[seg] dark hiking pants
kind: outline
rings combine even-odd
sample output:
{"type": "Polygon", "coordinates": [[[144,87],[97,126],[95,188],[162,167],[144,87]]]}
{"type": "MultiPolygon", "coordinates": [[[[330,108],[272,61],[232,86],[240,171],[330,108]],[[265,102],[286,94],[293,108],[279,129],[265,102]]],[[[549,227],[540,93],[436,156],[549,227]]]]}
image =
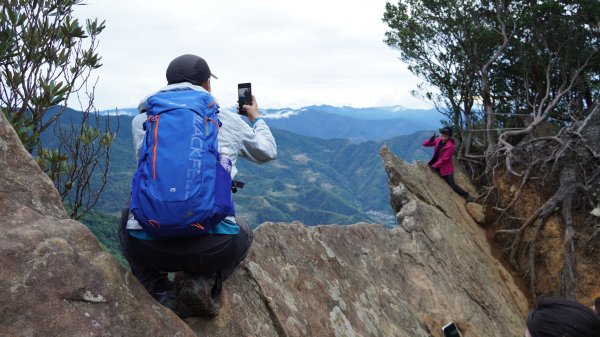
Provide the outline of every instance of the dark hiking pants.
{"type": "Polygon", "coordinates": [[[459,186],[455,182],[453,174],[448,174],[450,175],[442,176],[442,177],[455,192],[460,195],[465,199],[469,197],[469,193],[464,190],[459,186]]]}
{"type": "Polygon", "coordinates": [[[228,278],[247,255],[253,240],[253,233],[247,222],[242,218],[237,217],[236,221],[241,230],[238,235],[210,235],[164,240],[143,240],[130,236],[125,228],[129,213],[129,208],[124,208],[122,214],[119,235],[122,252],[129,263],[133,274],[144,286],[150,294],[156,294],[170,290],[171,286],[167,276],[169,272],[176,272],[181,271],[194,275],[209,275],[215,277],[217,293],[221,290],[221,282],[228,278]]]}

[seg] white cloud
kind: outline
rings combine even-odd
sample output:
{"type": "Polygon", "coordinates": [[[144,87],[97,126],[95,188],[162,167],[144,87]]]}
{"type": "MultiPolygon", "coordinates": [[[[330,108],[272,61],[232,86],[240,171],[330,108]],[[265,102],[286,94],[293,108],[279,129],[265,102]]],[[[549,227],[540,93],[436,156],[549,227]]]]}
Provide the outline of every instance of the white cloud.
{"type": "Polygon", "coordinates": [[[429,105],[411,96],[409,92],[416,87],[417,80],[398,59],[399,54],[383,43],[386,26],[381,20],[386,0],[307,0],[303,1],[277,0],[240,1],[236,0],[196,0],[146,1],[86,0],[87,5],[76,8],[78,17],[106,19],[107,28],[100,36],[100,53],[103,65],[95,74],[99,77],[96,93],[96,104],[102,109],[133,107],[145,96],[165,84],[165,70],[170,60],[184,53],[193,53],[205,58],[219,79],[212,83],[213,92],[222,106],[235,106],[237,83],[251,81],[259,106],[266,108],[296,108],[304,106],[326,104],[337,106],[365,107],[383,105],[403,105],[409,107],[428,107],[429,105]]]}
{"type": "Polygon", "coordinates": [[[268,119],[277,119],[288,118],[295,115],[298,115],[299,111],[295,110],[291,110],[285,109],[284,110],[280,110],[273,112],[266,113],[268,112],[266,112],[261,114],[261,117],[268,119]]]}

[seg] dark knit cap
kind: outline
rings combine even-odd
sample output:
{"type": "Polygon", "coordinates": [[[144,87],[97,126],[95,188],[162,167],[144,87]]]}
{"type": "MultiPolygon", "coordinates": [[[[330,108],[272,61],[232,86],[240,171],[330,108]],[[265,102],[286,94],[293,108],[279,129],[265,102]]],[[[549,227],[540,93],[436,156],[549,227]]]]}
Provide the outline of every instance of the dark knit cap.
{"type": "Polygon", "coordinates": [[[447,126],[445,127],[441,129],[440,128],[440,133],[443,134],[449,134],[447,135],[452,136],[453,132],[453,129],[450,127],[447,126]]]}
{"type": "Polygon", "coordinates": [[[210,69],[206,61],[202,58],[195,55],[187,54],[178,57],[171,61],[166,71],[166,77],[169,84],[188,82],[196,85],[200,85],[208,80],[209,77],[211,76],[217,79],[215,75],[211,73],[210,69]]]}

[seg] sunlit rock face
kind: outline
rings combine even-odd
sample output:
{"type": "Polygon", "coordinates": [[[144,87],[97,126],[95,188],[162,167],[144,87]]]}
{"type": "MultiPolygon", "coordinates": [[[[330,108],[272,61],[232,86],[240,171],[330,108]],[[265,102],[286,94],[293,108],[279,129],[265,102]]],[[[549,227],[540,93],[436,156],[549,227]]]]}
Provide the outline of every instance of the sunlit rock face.
{"type": "Polygon", "coordinates": [[[134,277],[103,249],[96,239],[84,225],[69,219],[62,205],[60,197],[49,178],[44,174],[21,144],[16,134],[1,112],[0,114],[0,231],[0,296],[2,300],[0,307],[0,335],[5,336],[194,336],[193,331],[169,310],[162,307],[152,299],[134,277]]]}
{"type": "Polygon", "coordinates": [[[441,327],[449,321],[455,321],[465,336],[518,336],[523,334],[527,300],[502,265],[492,257],[485,235],[466,210],[464,200],[452,192],[446,183],[420,165],[407,165],[384,148],[381,154],[388,174],[391,203],[398,221],[397,228],[388,229],[376,224],[357,224],[349,226],[328,225],[309,227],[299,223],[264,223],[255,232],[255,241],[249,256],[240,269],[225,283],[221,314],[214,320],[192,319],[186,320],[199,335],[224,336],[441,336],[441,327]]]}

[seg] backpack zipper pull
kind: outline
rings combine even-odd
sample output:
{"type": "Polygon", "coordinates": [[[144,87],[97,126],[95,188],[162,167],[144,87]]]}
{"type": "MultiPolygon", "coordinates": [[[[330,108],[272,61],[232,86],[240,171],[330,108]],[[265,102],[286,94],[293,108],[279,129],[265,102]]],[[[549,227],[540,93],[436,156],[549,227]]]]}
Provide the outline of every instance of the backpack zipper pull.
{"type": "Polygon", "coordinates": [[[158,137],[159,117],[161,117],[157,115],[152,121],[156,120],[156,124],[154,128],[154,136],[153,157],[153,179],[157,179],[156,160],[158,141],[158,137]]]}

